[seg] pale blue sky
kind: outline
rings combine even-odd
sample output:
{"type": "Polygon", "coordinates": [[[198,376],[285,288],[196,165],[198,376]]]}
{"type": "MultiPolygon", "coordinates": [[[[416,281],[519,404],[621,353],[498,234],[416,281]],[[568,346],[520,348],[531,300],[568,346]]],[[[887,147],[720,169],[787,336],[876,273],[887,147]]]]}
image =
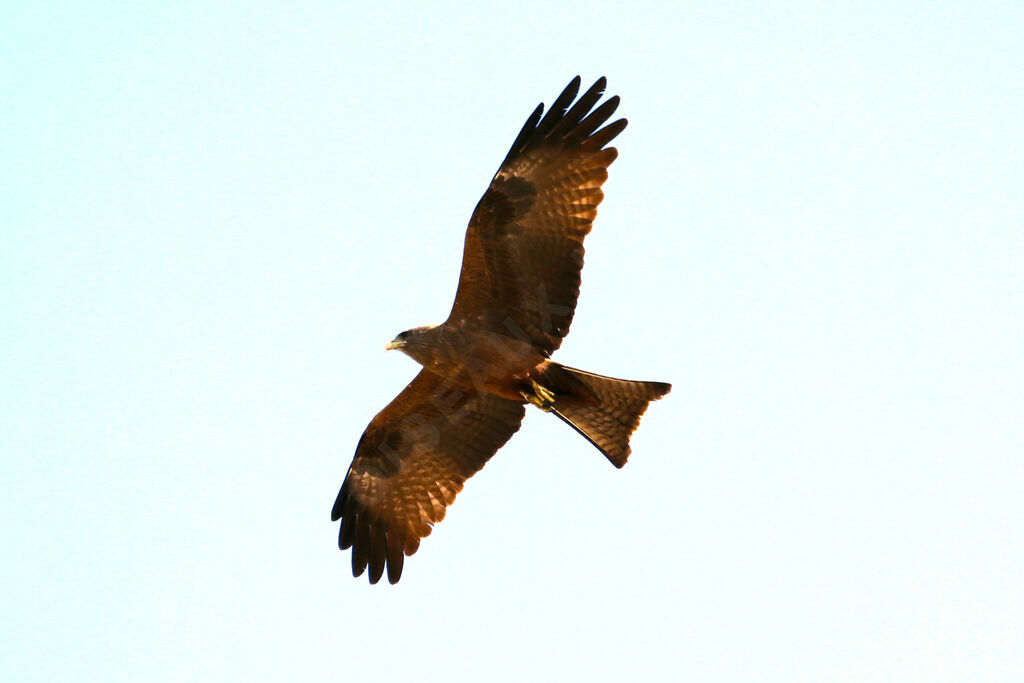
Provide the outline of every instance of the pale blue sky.
{"type": "Polygon", "coordinates": [[[1019,3],[698,4],[634,3],[383,4],[372,10],[334,3],[30,4],[6,6],[0,34],[0,307],[0,465],[3,538],[0,680],[216,680],[1008,680],[1024,671],[1024,322],[1024,10],[1019,3]],[[407,357],[382,351],[396,331],[445,318],[455,289],[466,219],[528,113],[579,72],[587,84],[603,74],[629,120],[588,249],[577,319],[557,361],[613,376],[672,381],[673,394],[649,410],[621,472],[559,421],[532,410],[517,436],[475,477],[393,587],[353,579],[328,514],[363,427],[417,371],[407,357]]]}

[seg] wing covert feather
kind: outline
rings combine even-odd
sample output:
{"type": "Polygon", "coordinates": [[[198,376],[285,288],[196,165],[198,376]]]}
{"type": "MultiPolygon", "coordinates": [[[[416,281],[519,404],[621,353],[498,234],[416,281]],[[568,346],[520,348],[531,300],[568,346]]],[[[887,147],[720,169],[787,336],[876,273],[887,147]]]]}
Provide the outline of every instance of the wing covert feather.
{"type": "Polygon", "coordinates": [[[584,253],[583,239],[589,233],[603,197],[602,185],[608,177],[607,168],[617,157],[617,149],[605,147],[628,123],[621,118],[603,127],[618,106],[619,97],[612,97],[595,109],[606,87],[605,78],[599,79],[573,104],[581,82],[576,76],[542,118],[543,104],[530,115],[473,213],[466,234],[459,285],[449,321],[466,320],[531,342],[545,357],[558,348],[569,329],[578,297],[584,253]]]}
{"type": "Polygon", "coordinates": [[[424,369],[366,428],[333,508],[332,521],[342,520],[338,546],[352,549],[353,576],[360,576],[368,567],[370,583],[376,583],[386,571],[390,583],[399,581],[405,556],[417,551],[420,539],[430,534],[434,524],[440,522],[464,484],[518,430],[526,408],[521,403],[460,387],[424,369]]]}

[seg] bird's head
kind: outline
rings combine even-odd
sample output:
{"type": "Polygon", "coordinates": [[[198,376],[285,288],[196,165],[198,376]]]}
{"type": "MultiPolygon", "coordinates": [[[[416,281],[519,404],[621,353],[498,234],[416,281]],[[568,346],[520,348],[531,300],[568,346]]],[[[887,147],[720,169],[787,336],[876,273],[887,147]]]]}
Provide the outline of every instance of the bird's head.
{"type": "Polygon", "coordinates": [[[390,342],[385,346],[386,350],[392,350],[396,349],[400,350],[414,358],[418,359],[419,355],[418,350],[425,345],[426,339],[426,334],[437,326],[429,325],[414,328],[404,331],[399,334],[390,342]]]}

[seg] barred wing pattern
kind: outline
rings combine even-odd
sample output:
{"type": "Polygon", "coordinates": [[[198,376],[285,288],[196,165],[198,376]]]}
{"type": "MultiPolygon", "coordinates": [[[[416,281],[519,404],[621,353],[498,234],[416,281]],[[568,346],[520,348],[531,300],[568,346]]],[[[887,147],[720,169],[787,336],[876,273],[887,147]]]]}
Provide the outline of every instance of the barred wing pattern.
{"type": "Polygon", "coordinates": [[[619,119],[602,128],[618,106],[619,98],[614,96],[592,111],[607,86],[602,77],[570,108],[581,83],[577,76],[554,102],[545,117],[542,104],[529,117],[471,217],[465,240],[463,262],[456,298],[448,322],[470,320],[485,327],[533,344],[545,358],[558,348],[570,327],[579,293],[584,252],[583,241],[590,230],[603,194],[601,187],[608,176],[607,168],[617,157],[617,149],[604,147],[628,125],[626,119],[619,119]]]}
{"type": "Polygon", "coordinates": [[[432,525],[440,522],[466,481],[518,430],[526,408],[521,403],[459,387],[425,369],[385,408],[368,424],[332,510],[332,521],[342,520],[339,541],[341,549],[352,548],[352,574],[359,577],[369,566],[371,583],[377,583],[386,569],[390,584],[399,581],[405,556],[415,554],[421,539],[431,533],[432,525]]]}

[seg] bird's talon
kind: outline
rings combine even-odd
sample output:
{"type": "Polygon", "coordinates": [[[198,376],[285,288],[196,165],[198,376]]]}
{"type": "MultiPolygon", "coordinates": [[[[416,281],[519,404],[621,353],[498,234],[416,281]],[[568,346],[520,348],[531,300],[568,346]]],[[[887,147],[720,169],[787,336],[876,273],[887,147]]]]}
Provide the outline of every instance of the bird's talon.
{"type": "Polygon", "coordinates": [[[534,393],[520,391],[521,396],[529,403],[546,412],[551,410],[555,402],[555,395],[553,392],[539,384],[534,380],[530,380],[531,387],[534,393]]]}
{"type": "Polygon", "coordinates": [[[539,384],[535,381],[531,381],[535,394],[539,397],[541,401],[547,404],[553,404],[555,400],[555,394],[545,387],[539,384]]]}

